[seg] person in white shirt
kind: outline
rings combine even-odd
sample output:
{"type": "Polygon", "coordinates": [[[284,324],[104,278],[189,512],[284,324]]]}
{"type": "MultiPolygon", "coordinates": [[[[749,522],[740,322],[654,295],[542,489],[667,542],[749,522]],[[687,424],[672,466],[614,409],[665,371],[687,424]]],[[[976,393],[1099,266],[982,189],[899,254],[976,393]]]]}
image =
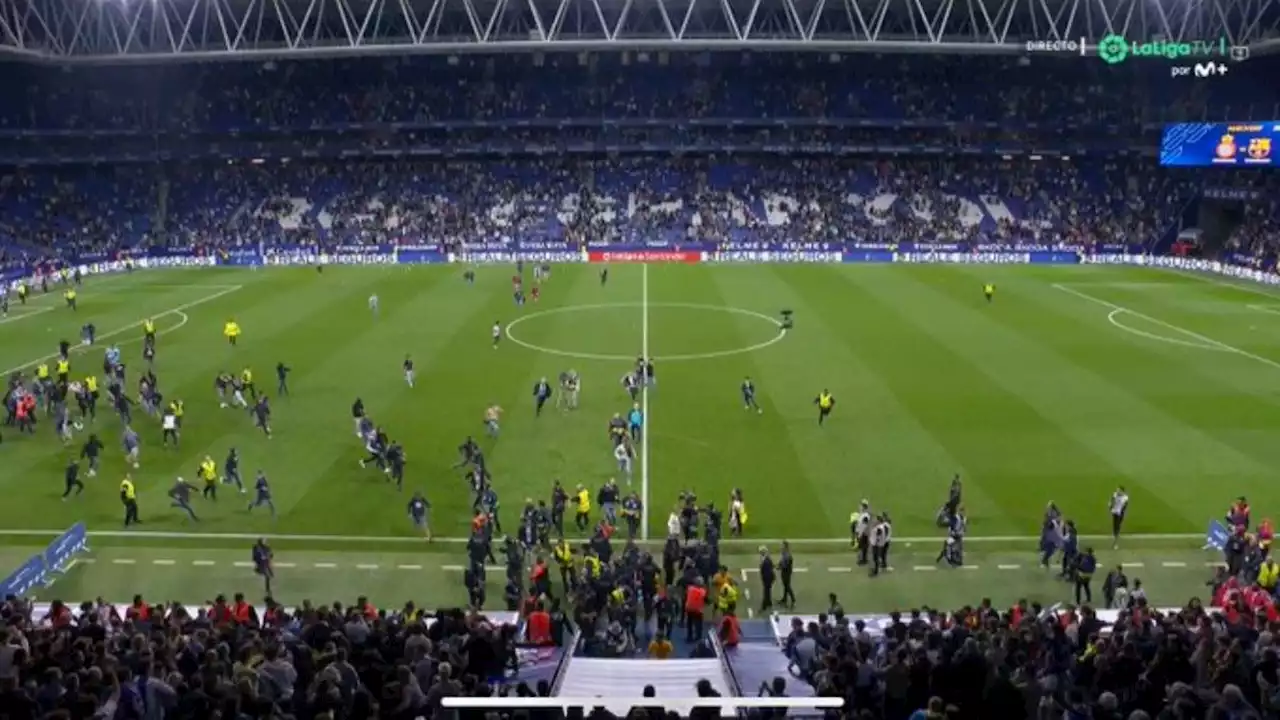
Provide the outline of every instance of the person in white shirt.
{"type": "Polygon", "coordinates": [[[163,444],[167,446],[171,441],[177,446],[179,442],[177,418],[173,411],[166,410],[162,418],[163,444]]]}
{"type": "Polygon", "coordinates": [[[1122,486],[1116,489],[1111,498],[1109,507],[1112,521],[1113,543],[1113,549],[1118,548],[1119,538],[1129,502],[1129,497],[1122,486]]]}
{"type": "Polygon", "coordinates": [[[633,473],[633,453],[631,444],[628,442],[622,442],[615,446],[614,454],[616,459],[619,471],[624,474],[630,485],[633,473]]]}
{"type": "Polygon", "coordinates": [[[731,497],[729,509],[729,518],[728,523],[731,536],[738,537],[742,535],[743,525],[742,521],[745,511],[745,503],[738,491],[735,490],[731,497]]]}

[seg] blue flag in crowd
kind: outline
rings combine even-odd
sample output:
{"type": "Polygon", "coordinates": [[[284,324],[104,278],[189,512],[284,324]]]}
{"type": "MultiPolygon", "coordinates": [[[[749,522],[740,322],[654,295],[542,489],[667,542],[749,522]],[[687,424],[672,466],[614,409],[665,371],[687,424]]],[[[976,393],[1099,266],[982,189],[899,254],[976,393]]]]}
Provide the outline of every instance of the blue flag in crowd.
{"type": "Polygon", "coordinates": [[[1230,534],[1226,526],[1220,520],[1212,520],[1209,525],[1206,536],[1204,549],[1224,550],[1230,534]]]}

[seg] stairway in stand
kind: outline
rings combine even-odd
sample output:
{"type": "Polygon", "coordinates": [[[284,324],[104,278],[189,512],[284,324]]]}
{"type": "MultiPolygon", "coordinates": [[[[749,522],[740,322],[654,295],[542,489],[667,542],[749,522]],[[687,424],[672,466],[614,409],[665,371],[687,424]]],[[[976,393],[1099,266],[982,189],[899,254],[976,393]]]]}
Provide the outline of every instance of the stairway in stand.
{"type": "Polygon", "coordinates": [[[753,697],[757,695],[762,684],[772,685],[774,678],[781,677],[786,681],[786,694],[792,697],[814,697],[813,688],[787,671],[789,662],[778,642],[772,623],[766,620],[749,620],[741,623],[742,634],[739,646],[725,649],[725,657],[735,676],[744,696],[753,697]]]}

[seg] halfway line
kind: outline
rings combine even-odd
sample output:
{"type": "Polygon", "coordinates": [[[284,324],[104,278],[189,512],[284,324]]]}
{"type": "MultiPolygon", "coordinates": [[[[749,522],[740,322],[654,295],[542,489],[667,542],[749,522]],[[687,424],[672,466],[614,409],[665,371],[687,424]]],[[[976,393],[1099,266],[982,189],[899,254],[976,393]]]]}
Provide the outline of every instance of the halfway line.
{"type": "Polygon", "coordinates": [[[645,365],[641,371],[645,374],[640,378],[641,386],[641,410],[642,420],[640,457],[641,471],[641,503],[642,507],[641,530],[641,540],[649,541],[649,508],[650,502],[649,479],[650,475],[649,460],[650,435],[652,426],[649,414],[649,383],[648,364],[650,360],[648,263],[642,266],[641,331],[641,355],[644,359],[645,365]]]}

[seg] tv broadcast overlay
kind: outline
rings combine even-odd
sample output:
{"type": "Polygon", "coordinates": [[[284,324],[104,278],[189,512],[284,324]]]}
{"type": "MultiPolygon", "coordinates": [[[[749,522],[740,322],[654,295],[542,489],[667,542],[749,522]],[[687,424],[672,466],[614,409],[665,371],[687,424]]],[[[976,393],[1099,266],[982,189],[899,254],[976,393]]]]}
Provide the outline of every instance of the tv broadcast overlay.
{"type": "Polygon", "coordinates": [[[1274,164],[1273,148],[1280,137],[1280,120],[1234,123],[1179,123],[1166,126],[1161,142],[1160,165],[1174,167],[1210,167],[1215,166],[1268,167],[1274,164]]]}

